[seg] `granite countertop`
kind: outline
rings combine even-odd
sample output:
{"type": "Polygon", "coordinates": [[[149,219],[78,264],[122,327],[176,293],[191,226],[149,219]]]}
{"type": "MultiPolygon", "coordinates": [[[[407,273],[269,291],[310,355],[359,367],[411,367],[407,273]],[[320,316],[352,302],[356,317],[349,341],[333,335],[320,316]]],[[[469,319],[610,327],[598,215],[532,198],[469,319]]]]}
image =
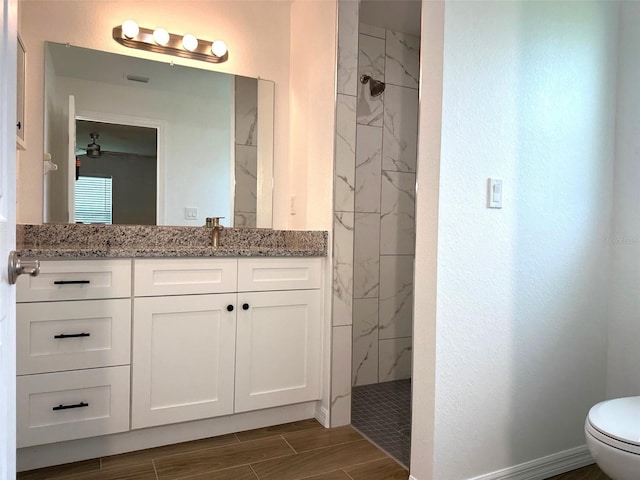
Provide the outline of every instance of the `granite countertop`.
{"type": "Polygon", "coordinates": [[[327,241],[328,235],[326,231],[299,231],[243,228],[231,228],[222,230],[220,234],[220,247],[211,247],[211,229],[204,227],[124,226],[104,225],[76,225],[46,224],[44,225],[17,225],[17,254],[23,257],[54,258],[121,258],[184,257],[314,257],[327,255],[327,241]]]}

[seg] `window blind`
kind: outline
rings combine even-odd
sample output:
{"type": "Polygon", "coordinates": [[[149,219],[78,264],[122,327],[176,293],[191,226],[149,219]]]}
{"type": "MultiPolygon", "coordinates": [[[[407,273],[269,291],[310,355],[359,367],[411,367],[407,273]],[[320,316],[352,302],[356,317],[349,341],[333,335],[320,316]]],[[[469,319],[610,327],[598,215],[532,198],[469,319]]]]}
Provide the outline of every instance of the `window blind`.
{"type": "Polygon", "coordinates": [[[75,184],[75,196],[74,200],[75,220],[76,223],[95,223],[112,224],[112,177],[106,177],[80,176],[75,184]]]}

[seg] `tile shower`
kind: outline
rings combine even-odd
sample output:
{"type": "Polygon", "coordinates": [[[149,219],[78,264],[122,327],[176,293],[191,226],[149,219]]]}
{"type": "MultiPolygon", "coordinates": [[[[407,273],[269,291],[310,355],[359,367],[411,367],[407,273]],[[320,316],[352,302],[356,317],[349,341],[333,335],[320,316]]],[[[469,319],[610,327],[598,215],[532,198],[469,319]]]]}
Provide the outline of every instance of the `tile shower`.
{"type": "Polygon", "coordinates": [[[358,57],[358,79],[364,74],[387,84],[382,96],[372,96],[367,85],[359,84],[356,111],[354,250],[353,267],[352,424],[402,463],[408,466],[410,451],[411,358],[413,311],[413,269],[415,245],[415,178],[417,154],[419,58],[419,37],[360,23],[358,57]]]}
{"type": "Polygon", "coordinates": [[[336,426],[350,422],[404,464],[409,462],[411,349],[415,226],[415,178],[417,149],[419,60],[419,37],[359,23],[358,2],[340,0],[338,14],[338,79],[334,208],[333,269],[333,331],[331,405],[331,425],[336,426]],[[363,74],[387,83],[383,95],[372,97],[369,86],[358,81],[363,74]],[[352,369],[344,368],[347,360],[352,359],[352,369]],[[386,447],[381,439],[392,440],[386,447]]]}
{"type": "Polygon", "coordinates": [[[408,378],[411,370],[411,351],[413,287],[413,271],[415,232],[415,185],[418,107],[419,37],[361,24],[359,38],[358,76],[368,75],[387,84],[382,96],[372,98],[367,85],[359,84],[357,102],[354,239],[352,385],[356,386],[408,378]]]}

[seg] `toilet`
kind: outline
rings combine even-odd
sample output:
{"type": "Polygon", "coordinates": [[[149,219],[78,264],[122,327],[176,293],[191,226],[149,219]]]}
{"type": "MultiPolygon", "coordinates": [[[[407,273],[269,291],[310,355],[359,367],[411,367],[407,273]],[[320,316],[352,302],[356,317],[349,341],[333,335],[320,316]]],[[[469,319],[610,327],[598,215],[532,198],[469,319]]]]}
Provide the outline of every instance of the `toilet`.
{"type": "Polygon", "coordinates": [[[640,396],[620,398],[604,401],[591,408],[585,423],[585,433],[587,445],[594,459],[603,472],[607,474],[612,480],[640,480],[640,396]]]}

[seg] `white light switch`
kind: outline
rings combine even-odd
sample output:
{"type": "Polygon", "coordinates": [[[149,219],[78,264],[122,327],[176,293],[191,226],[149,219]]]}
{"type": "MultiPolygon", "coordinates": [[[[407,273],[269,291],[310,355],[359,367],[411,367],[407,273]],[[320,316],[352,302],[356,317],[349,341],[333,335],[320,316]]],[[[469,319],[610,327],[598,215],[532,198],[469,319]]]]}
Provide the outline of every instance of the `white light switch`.
{"type": "Polygon", "coordinates": [[[502,208],[503,188],[503,179],[488,178],[488,208],[502,208]]]}
{"type": "Polygon", "coordinates": [[[184,216],[186,220],[197,220],[197,208],[191,207],[185,207],[184,210],[184,216]]]}

